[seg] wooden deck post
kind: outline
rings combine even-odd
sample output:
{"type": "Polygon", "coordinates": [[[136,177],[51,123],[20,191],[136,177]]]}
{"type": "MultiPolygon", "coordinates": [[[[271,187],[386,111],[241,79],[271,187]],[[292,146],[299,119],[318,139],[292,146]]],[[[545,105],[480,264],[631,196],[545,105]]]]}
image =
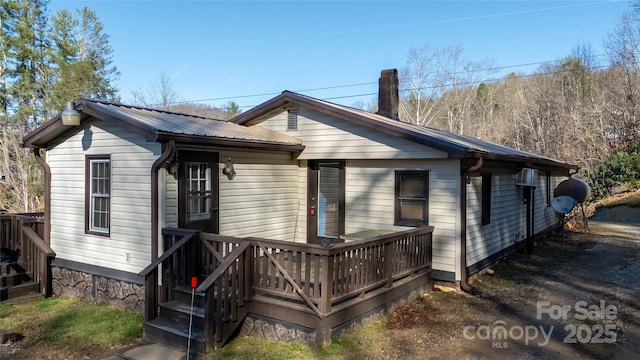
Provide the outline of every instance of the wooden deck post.
{"type": "Polygon", "coordinates": [[[151,321],[157,317],[158,299],[158,272],[157,267],[147,275],[145,281],[145,321],[151,321]]]}
{"type": "Polygon", "coordinates": [[[322,269],[321,284],[319,284],[321,291],[320,303],[317,305],[320,311],[325,317],[330,311],[332,306],[331,305],[332,300],[333,288],[335,285],[333,277],[334,273],[334,269],[335,255],[322,256],[322,260],[324,263],[322,269]]]}
{"type": "Polygon", "coordinates": [[[390,289],[393,285],[393,274],[394,258],[394,254],[393,243],[386,243],[384,246],[384,271],[386,282],[386,287],[390,289]]]}

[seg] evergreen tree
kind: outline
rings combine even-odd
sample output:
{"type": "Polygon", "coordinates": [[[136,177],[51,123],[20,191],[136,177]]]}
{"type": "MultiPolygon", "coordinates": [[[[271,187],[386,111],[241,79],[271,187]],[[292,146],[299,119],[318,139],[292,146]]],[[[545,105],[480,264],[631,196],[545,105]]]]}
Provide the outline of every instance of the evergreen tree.
{"type": "Polygon", "coordinates": [[[57,70],[57,74],[53,89],[50,106],[53,109],[62,109],[67,101],[79,98],[90,98],[108,101],[118,101],[117,90],[112,84],[120,75],[116,67],[112,65],[112,49],[108,42],[108,35],[103,32],[103,27],[94,12],[85,7],[77,12],[78,17],[74,18],[68,10],[61,10],[52,18],[53,24],[52,39],[54,44],[53,59],[57,70]]]}
{"type": "Polygon", "coordinates": [[[23,130],[32,129],[43,121],[43,113],[42,100],[47,91],[48,81],[47,77],[49,64],[47,55],[48,49],[46,7],[48,1],[36,0],[20,2],[13,0],[6,0],[2,5],[8,9],[8,31],[5,35],[7,62],[6,76],[7,82],[7,121],[23,130]]]}
{"type": "Polygon", "coordinates": [[[225,120],[226,120],[230,119],[239,114],[242,112],[240,109],[238,104],[233,101],[229,101],[224,108],[224,114],[225,120]]]}
{"type": "Polygon", "coordinates": [[[42,208],[42,174],[31,153],[20,146],[22,136],[61,111],[66,101],[83,97],[117,101],[117,91],[112,84],[119,74],[111,59],[112,50],[95,13],[86,8],[79,11],[77,20],[66,10],[60,10],[53,20],[53,29],[49,25],[47,0],[0,0],[0,170],[3,176],[0,180],[0,208],[12,211],[35,211],[42,208]]]}

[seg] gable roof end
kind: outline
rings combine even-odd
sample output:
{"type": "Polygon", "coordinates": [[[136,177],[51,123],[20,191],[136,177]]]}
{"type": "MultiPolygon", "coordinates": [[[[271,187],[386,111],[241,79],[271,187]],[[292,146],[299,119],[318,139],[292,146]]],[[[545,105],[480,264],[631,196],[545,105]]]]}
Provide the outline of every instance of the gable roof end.
{"type": "Polygon", "coordinates": [[[477,159],[482,157],[492,160],[532,163],[564,168],[579,168],[574,165],[546,157],[469,137],[430,127],[423,126],[392,119],[388,117],[358,109],[337,104],[284,90],[281,94],[231,119],[233,123],[250,126],[255,125],[291,107],[304,107],[360,125],[375,128],[392,136],[400,137],[414,142],[446,152],[450,158],[471,159],[477,159]]]}

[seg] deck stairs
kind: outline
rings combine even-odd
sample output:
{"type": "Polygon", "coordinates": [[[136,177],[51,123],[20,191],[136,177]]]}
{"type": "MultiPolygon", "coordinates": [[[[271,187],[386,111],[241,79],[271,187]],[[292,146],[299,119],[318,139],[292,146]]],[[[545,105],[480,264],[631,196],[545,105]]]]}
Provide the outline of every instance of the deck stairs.
{"type": "Polygon", "coordinates": [[[14,303],[41,299],[45,297],[40,293],[40,283],[33,280],[33,273],[29,273],[21,266],[19,254],[5,249],[0,250],[0,303],[4,304],[9,303],[14,303]]]}
{"type": "Polygon", "coordinates": [[[144,326],[144,333],[147,340],[180,348],[186,350],[189,346],[189,327],[191,315],[192,314],[191,340],[190,349],[192,353],[201,354],[206,353],[205,322],[204,308],[205,302],[205,295],[202,293],[195,292],[193,310],[191,309],[192,289],[188,286],[179,286],[174,288],[174,300],[159,304],[159,313],[158,317],[150,321],[145,321],[144,326]]]}

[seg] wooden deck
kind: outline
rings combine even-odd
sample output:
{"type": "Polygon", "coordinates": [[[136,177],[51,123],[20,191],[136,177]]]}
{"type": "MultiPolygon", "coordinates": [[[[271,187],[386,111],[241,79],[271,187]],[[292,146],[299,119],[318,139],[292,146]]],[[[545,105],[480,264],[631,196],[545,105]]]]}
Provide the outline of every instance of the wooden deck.
{"type": "Polygon", "coordinates": [[[163,255],[140,273],[146,277],[146,323],[151,324],[162,315],[163,304],[174,302],[181,290],[189,285],[192,277],[198,278],[197,292],[202,298],[203,323],[197,333],[203,335],[198,340],[204,348],[223,346],[236,331],[248,314],[264,317],[283,324],[304,327],[314,334],[316,345],[323,345],[329,342],[336,328],[376,309],[383,307],[416,290],[431,288],[431,243],[433,227],[427,226],[366,239],[338,244],[331,247],[258,238],[236,238],[181,229],[164,229],[165,250],[163,255]]]}

